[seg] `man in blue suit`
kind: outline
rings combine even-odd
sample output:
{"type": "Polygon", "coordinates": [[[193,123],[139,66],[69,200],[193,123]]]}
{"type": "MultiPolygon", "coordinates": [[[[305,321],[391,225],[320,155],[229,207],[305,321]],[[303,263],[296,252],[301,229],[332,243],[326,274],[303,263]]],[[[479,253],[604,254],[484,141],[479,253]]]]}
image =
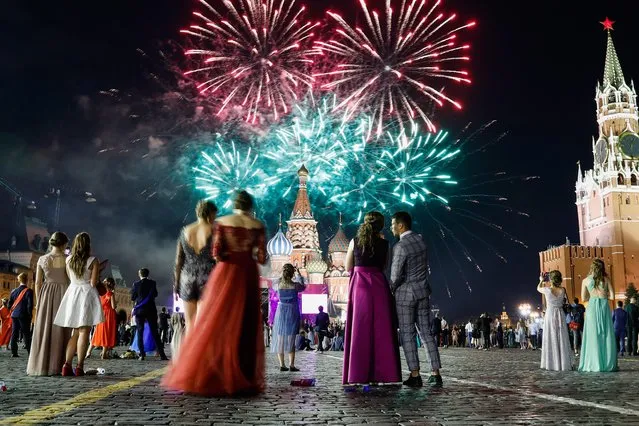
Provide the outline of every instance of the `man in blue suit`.
{"type": "Polygon", "coordinates": [[[18,357],[18,340],[21,331],[24,337],[24,343],[28,352],[30,351],[31,341],[31,325],[33,306],[33,291],[27,287],[28,277],[26,273],[22,273],[18,275],[19,286],[11,292],[8,304],[12,321],[12,331],[10,343],[12,353],[12,357],[18,357]]]}
{"type": "Polygon", "coordinates": [[[627,312],[623,308],[623,302],[618,300],[617,304],[617,308],[613,312],[612,316],[618,353],[622,356],[625,354],[625,340],[627,320],[628,316],[627,312]]]}
{"type": "Polygon", "coordinates": [[[137,328],[136,330],[139,344],[139,360],[144,360],[146,355],[144,345],[144,322],[147,322],[157,348],[158,353],[162,360],[168,360],[165,354],[162,341],[158,332],[157,311],[155,299],[158,295],[156,284],[154,280],[149,279],[149,271],[146,267],[139,270],[140,280],[134,283],[131,293],[131,299],[135,304],[133,314],[135,317],[137,328]]]}

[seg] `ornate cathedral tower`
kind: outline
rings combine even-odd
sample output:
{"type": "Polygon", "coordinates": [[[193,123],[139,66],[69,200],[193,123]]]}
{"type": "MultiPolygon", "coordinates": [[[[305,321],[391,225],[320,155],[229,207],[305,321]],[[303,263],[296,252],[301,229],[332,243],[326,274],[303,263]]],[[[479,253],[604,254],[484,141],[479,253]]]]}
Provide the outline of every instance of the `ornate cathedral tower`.
{"type": "Polygon", "coordinates": [[[267,250],[270,260],[270,271],[269,276],[273,278],[281,276],[283,265],[290,262],[290,258],[293,248],[292,244],[283,234],[282,230],[281,213],[280,215],[277,232],[274,236],[267,244],[267,250]]]}
{"type": "Polygon", "coordinates": [[[320,252],[319,236],[317,229],[317,221],[314,220],[307,191],[308,171],[303,164],[298,171],[299,183],[299,187],[294,207],[289,221],[287,221],[288,227],[287,237],[293,245],[291,260],[292,264],[298,266],[305,273],[306,263],[314,253],[320,252]]]}
{"type": "Polygon", "coordinates": [[[330,266],[324,275],[326,284],[328,285],[330,298],[334,306],[342,313],[346,313],[349,295],[348,291],[350,276],[349,272],[345,270],[345,259],[349,244],[349,241],[342,228],[341,214],[340,217],[338,230],[329,243],[328,250],[330,261],[330,266]]]}
{"type": "MultiPolygon", "coordinates": [[[[611,253],[609,268],[616,286],[636,279],[634,254],[639,252],[639,135],[639,117],[637,109],[637,96],[633,82],[627,84],[614,46],[611,34],[613,22],[607,19],[602,23],[607,33],[607,45],[603,79],[603,84],[597,84],[595,97],[598,127],[598,138],[591,143],[595,166],[583,174],[579,165],[576,186],[576,199],[581,246],[611,247],[611,253]]],[[[621,292],[622,288],[615,288],[615,292],[621,292]]]]}

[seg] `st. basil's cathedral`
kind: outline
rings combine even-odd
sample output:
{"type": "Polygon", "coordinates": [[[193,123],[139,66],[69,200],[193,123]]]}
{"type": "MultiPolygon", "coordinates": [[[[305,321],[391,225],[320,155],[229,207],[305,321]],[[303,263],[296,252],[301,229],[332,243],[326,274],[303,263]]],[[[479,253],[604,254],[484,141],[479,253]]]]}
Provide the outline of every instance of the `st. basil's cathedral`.
{"type": "Polygon", "coordinates": [[[302,298],[306,295],[327,295],[328,304],[325,308],[331,316],[345,317],[348,299],[349,274],[345,269],[345,259],[349,243],[342,227],[341,218],[336,234],[330,241],[328,247],[328,255],[326,259],[322,254],[317,226],[317,222],[314,217],[307,190],[307,183],[309,176],[308,170],[303,166],[298,170],[299,184],[296,200],[289,220],[286,221],[287,228],[286,235],[283,231],[281,217],[277,233],[267,242],[267,251],[269,255],[269,261],[268,266],[262,270],[261,288],[270,290],[272,279],[281,277],[283,264],[290,263],[299,268],[301,273],[307,281],[307,288],[302,294],[302,298]]]}

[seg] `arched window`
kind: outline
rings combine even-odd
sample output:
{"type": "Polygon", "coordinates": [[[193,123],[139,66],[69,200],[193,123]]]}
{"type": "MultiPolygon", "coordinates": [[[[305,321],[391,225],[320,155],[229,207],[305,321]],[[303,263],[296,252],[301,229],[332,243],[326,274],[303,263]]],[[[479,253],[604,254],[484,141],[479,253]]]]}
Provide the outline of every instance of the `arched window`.
{"type": "Polygon", "coordinates": [[[611,103],[615,103],[616,101],[616,97],[614,92],[610,92],[608,96],[608,102],[611,103]]]}
{"type": "Polygon", "coordinates": [[[637,176],[634,174],[632,174],[631,177],[631,185],[636,186],[638,184],[637,180],[637,176]]]}
{"type": "Polygon", "coordinates": [[[624,92],[625,93],[622,93],[621,97],[621,101],[624,102],[628,102],[628,94],[624,92]]]}
{"type": "Polygon", "coordinates": [[[625,179],[623,175],[624,174],[619,173],[618,176],[618,185],[625,185],[625,179]]]}
{"type": "Polygon", "coordinates": [[[631,197],[627,196],[625,202],[626,205],[629,205],[630,203],[630,198],[631,197]]]}

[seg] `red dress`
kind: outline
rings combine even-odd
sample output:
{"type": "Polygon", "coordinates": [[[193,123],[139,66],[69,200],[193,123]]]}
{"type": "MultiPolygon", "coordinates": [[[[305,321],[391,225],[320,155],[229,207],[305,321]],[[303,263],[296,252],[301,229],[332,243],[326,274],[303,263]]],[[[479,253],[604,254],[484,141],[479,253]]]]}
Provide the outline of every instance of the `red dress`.
{"type": "Polygon", "coordinates": [[[180,349],[179,359],[170,366],[161,384],[167,388],[205,396],[218,396],[260,393],[264,388],[264,347],[262,329],[258,267],[252,253],[257,247],[257,261],[264,264],[266,253],[264,228],[250,229],[217,224],[214,234],[213,256],[221,260],[215,267],[206,285],[196,321],[192,330],[187,330],[180,349]]]}
{"type": "Polygon", "coordinates": [[[116,343],[117,324],[116,321],[116,312],[111,305],[111,300],[114,296],[113,291],[109,291],[100,297],[102,307],[104,314],[105,321],[96,325],[92,340],[91,345],[95,347],[102,347],[111,348],[115,347],[116,343]]]}
{"type": "Polygon", "coordinates": [[[0,330],[0,347],[9,345],[11,336],[12,322],[10,315],[10,311],[4,306],[0,305],[0,319],[1,323],[0,330]]]}

